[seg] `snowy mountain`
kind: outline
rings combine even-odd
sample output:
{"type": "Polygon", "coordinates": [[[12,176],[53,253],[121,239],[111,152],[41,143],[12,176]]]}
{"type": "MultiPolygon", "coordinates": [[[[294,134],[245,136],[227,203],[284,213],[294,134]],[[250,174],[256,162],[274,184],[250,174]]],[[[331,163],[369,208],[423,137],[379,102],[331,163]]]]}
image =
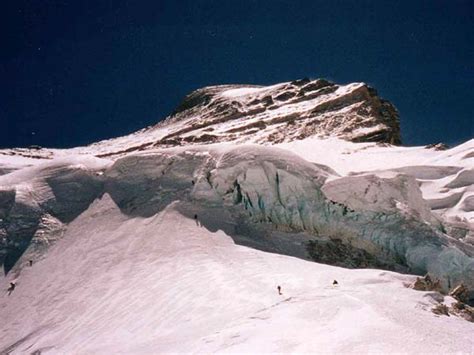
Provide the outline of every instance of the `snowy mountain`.
{"type": "Polygon", "coordinates": [[[13,279],[17,286],[9,296],[0,297],[0,311],[4,325],[0,334],[0,351],[69,353],[140,352],[296,352],[313,351],[346,352],[432,352],[474,351],[473,324],[467,322],[470,306],[459,311],[456,299],[444,295],[461,283],[467,290],[466,303],[474,301],[474,139],[447,151],[432,147],[401,147],[397,109],[365,84],[338,85],[322,80],[301,80],[264,87],[232,85],[203,88],[190,94],[165,121],[130,135],[68,150],[35,147],[0,150],[0,260],[6,273],[0,285],[6,289],[13,279]],[[406,287],[416,279],[408,274],[428,275],[437,282],[437,292],[419,292],[406,287]],[[437,317],[430,309],[442,307],[454,317],[437,317]],[[363,320],[358,331],[349,327],[354,319],[363,320]],[[405,334],[402,349],[396,333],[405,334]],[[294,331],[280,329],[291,321],[294,331]],[[304,328],[317,329],[320,339],[304,328]],[[281,283],[283,296],[275,291],[281,283]],[[419,346],[420,338],[429,345],[419,346]]]}
{"type": "Polygon", "coordinates": [[[317,135],[337,137],[355,142],[385,142],[393,144],[400,144],[400,136],[398,112],[392,104],[378,97],[376,91],[363,83],[355,83],[347,85],[338,85],[321,79],[312,81],[304,79],[265,87],[236,85],[227,85],[208,87],[197,90],[188,95],[171,115],[162,122],[125,138],[115,139],[104,144],[98,143],[94,148],[100,150],[104,156],[171,146],[223,142],[273,144],[298,140],[317,135]],[[110,149],[113,141],[112,147],[121,149],[115,151],[110,149]]]}

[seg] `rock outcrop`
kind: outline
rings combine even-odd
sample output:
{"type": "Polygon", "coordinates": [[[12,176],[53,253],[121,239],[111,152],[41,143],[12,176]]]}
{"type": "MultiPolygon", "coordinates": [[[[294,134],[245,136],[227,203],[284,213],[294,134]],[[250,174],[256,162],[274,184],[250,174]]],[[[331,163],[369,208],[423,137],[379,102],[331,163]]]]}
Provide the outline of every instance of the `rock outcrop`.
{"type": "Polygon", "coordinates": [[[227,85],[208,87],[196,90],[187,96],[172,114],[158,128],[166,127],[171,131],[160,140],[160,144],[176,145],[194,143],[211,143],[217,141],[249,141],[262,143],[269,142],[276,143],[306,138],[315,135],[325,136],[330,135],[356,142],[383,142],[393,144],[401,144],[398,113],[395,107],[389,102],[379,97],[374,89],[363,83],[340,85],[321,79],[315,80],[303,79],[266,87],[256,86],[227,85]],[[185,127],[176,124],[180,122],[186,122],[185,127]]]}

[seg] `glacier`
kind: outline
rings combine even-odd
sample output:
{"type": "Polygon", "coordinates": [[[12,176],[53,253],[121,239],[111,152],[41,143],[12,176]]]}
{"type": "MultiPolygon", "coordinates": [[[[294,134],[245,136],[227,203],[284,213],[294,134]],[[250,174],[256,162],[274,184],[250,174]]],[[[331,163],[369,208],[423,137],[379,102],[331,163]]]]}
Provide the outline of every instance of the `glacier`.
{"type": "Polygon", "coordinates": [[[2,228],[8,239],[4,264],[5,268],[32,243],[38,245],[51,242],[43,236],[49,222],[57,229],[57,223],[67,224],[88,208],[93,201],[107,193],[124,214],[131,216],[151,217],[176,201],[183,214],[191,216],[194,210],[208,211],[199,218],[205,227],[209,216],[222,215],[219,228],[235,238],[235,242],[261,249],[310,259],[307,248],[309,241],[336,241],[365,252],[371,256],[364,265],[423,275],[427,273],[441,280],[445,291],[460,283],[474,290],[474,247],[446,235],[442,225],[431,212],[414,178],[401,173],[387,172],[385,178],[374,174],[340,177],[331,168],[306,161],[291,152],[276,148],[253,145],[226,146],[212,145],[149,151],[123,157],[112,163],[98,159],[90,166],[84,164],[35,167],[35,179],[24,181],[14,173],[2,178],[16,181],[10,188],[2,191],[3,198],[10,201],[3,213],[2,228]],[[288,246],[291,233],[298,233],[288,246]]]}

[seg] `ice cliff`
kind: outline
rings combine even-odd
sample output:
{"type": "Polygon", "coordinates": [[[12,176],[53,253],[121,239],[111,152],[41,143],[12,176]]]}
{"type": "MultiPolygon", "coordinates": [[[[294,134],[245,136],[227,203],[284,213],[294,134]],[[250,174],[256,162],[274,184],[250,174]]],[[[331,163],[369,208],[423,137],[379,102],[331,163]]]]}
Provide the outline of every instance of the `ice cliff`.
{"type": "Polygon", "coordinates": [[[371,175],[340,177],[328,167],[311,163],[289,152],[276,148],[253,145],[217,146],[166,149],[125,156],[112,163],[99,159],[54,166],[47,164],[3,176],[0,180],[3,186],[9,181],[11,186],[0,193],[3,204],[1,223],[3,263],[7,271],[14,266],[20,255],[27,251],[22,260],[41,257],[43,251],[74,218],[87,209],[95,199],[107,193],[125,215],[149,217],[161,211],[174,201],[179,201],[178,205],[183,214],[191,216],[197,211],[203,211],[198,218],[205,228],[222,229],[238,243],[266,250],[349,267],[376,267],[418,274],[428,273],[441,280],[446,290],[462,282],[474,290],[474,248],[446,235],[441,224],[431,213],[414,178],[400,173],[382,177],[371,175]],[[316,255],[329,248],[333,256],[316,255]],[[355,259],[345,254],[360,255],[355,259]]]}

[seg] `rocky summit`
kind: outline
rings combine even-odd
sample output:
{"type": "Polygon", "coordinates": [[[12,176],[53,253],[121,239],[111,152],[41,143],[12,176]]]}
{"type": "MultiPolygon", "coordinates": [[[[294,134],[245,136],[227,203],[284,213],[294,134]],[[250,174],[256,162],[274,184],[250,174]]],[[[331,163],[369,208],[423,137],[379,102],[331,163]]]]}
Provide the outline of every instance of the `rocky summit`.
{"type": "Polygon", "coordinates": [[[160,142],[161,144],[182,145],[180,144],[226,141],[250,141],[258,143],[272,142],[278,143],[315,136],[334,136],[355,142],[383,142],[393,144],[401,144],[398,112],[390,102],[379,97],[376,90],[363,83],[354,83],[346,85],[339,85],[323,79],[312,80],[302,79],[270,86],[223,85],[202,88],[188,94],[172,115],[167,118],[159,127],[167,126],[172,130],[160,142]],[[174,128],[174,123],[187,122],[185,127],[174,128]]]}

